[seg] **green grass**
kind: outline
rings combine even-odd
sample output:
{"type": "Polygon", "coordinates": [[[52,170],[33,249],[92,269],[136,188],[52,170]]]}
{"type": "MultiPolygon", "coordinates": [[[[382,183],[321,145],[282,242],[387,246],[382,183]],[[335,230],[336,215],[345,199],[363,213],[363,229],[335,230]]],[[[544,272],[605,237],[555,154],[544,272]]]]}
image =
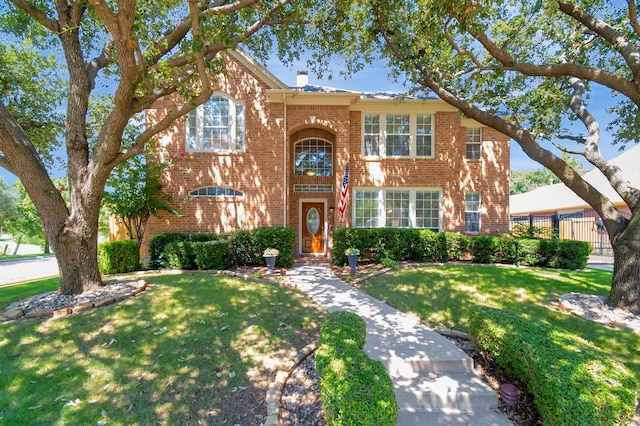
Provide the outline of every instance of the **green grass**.
{"type": "Polygon", "coordinates": [[[40,257],[51,257],[55,255],[51,254],[35,254],[13,255],[0,255],[0,261],[7,260],[24,259],[40,257]]]}
{"type": "MultiPolygon", "coordinates": [[[[280,358],[316,339],[325,312],[296,291],[265,284],[194,273],[178,275],[147,277],[151,289],[141,295],[82,315],[47,321],[25,320],[0,324],[0,425],[42,424],[105,424],[122,425],[170,424],[237,424],[255,420],[254,407],[236,404],[249,394],[255,400],[265,398],[266,383],[262,379],[273,380],[273,371],[266,367],[277,353],[280,358]]],[[[55,279],[0,289],[0,306],[21,297],[55,288],[55,279]]]]}
{"type": "Polygon", "coordinates": [[[400,269],[363,282],[360,286],[364,291],[402,311],[414,313],[430,326],[440,326],[468,332],[468,312],[472,304],[520,312],[548,322],[556,329],[582,337],[600,347],[609,355],[625,364],[636,378],[640,381],[640,335],[627,331],[614,330],[571,315],[563,314],[552,307],[559,296],[572,292],[602,295],[607,296],[610,286],[612,273],[608,271],[589,269],[574,271],[480,265],[446,265],[400,269]]]}

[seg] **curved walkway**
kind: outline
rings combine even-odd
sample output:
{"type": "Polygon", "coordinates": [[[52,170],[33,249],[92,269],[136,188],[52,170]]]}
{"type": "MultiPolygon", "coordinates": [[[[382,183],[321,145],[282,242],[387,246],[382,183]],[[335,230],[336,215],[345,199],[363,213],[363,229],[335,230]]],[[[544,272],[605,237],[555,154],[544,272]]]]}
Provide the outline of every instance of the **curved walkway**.
{"type": "Polygon", "coordinates": [[[313,263],[295,264],[289,273],[298,288],[330,312],[343,310],[355,313],[365,320],[367,328],[365,351],[371,358],[383,362],[394,384],[394,391],[399,410],[398,425],[464,425],[505,426],[513,424],[497,410],[498,394],[473,373],[473,359],[444,337],[423,325],[416,317],[404,313],[352,287],[335,277],[327,264],[313,263]]]}

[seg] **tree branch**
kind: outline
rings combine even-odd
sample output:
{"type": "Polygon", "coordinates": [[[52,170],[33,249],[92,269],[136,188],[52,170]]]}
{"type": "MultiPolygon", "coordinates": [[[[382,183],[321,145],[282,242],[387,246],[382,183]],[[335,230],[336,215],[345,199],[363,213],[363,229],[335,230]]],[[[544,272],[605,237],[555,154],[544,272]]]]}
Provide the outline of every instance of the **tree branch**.
{"type": "Polygon", "coordinates": [[[616,74],[605,70],[584,66],[577,63],[543,64],[536,64],[523,62],[519,62],[510,54],[505,50],[496,45],[484,32],[475,30],[470,28],[468,33],[482,44],[489,54],[501,63],[503,70],[512,71],[516,71],[528,76],[561,77],[571,75],[584,80],[594,81],[619,92],[623,94],[640,106],[640,93],[635,84],[616,74]]]}
{"type": "Polygon", "coordinates": [[[61,29],[59,22],[57,20],[51,19],[43,12],[34,8],[32,5],[25,1],[21,0],[10,0],[14,5],[26,13],[33,18],[38,22],[55,34],[60,33],[61,29]]]}
{"type": "Polygon", "coordinates": [[[92,59],[87,65],[86,69],[86,73],[90,83],[90,92],[95,88],[95,81],[100,70],[106,68],[110,64],[110,60],[108,55],[108,51],[113,47],[113,40],[108,40],[103,47],[102,51],[99,56],[92,59]]]}
{"type": "Polygon", "coordinates": [[[630,22],[637,36],[640,36],[640,25],[638,21],[637,7],[634,0],[627,0],[629,15],[630,22]]]}
{"type": "Polygon", "coordinates": [[[559,2],[559,10],[593,31],[608,43],[622,56],[632,72],[635,80],[638,80],[640,76],[640,54],[634,44],[620,34],[606,22],[596,18],[590,14],[579,9],[572,4],[559,2]]]}
{"type": "Polygon", "coordinates": [[[539,145],[528,130],[518,125],[507,121],[499,116],[490,114],[444,88],[434,78],[429,68],[421,62],[414,62],[403,54],[393,39],[385,25],[386,20],[380,15],[377,5],[377,1],[373,1],[373,7],[379,31],[394,57],[400,61],[408,61],[416,70],[422,78],[420,84],[430,89],[442,100],[459,109],[468,117],[497,130],[517,141],[527,155],[549,169],[574,192],[589,204],[603,217],[607,217],[622,221],[622,217],[613,203],[590,184],[582,178],[578,172],[566,164],[563,160],[539,145]]]}
{"type": "Polygon", "coordinates": [[[17,176],[17,172],[15,169],[4,155],[0,154],[0,168],[4,169],[10,173],[17,176]]]}
{"type": "Polygon", "coordinates": [[[624,177],[619,167],[606,161],[599,151],[600,131],[598,123],[584,104],[582,100],[585,90],[583,82],[579,79],[575,77],[570,77],[569,82],[573,88],[573,93],[570,103],[570,107],[587,130],[588,134],[585,142],[584,157],[601,171],[614,189],[633,211],[640,203],[636,196],[638,189],[632,186],[624,177]]]}

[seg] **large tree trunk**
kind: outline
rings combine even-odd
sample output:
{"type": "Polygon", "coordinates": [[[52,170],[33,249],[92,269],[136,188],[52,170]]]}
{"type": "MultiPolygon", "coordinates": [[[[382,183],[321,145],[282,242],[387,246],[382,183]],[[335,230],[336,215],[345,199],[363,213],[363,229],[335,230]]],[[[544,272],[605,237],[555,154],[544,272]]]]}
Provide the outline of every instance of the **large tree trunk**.
{"type": "Polygon", "coordinates": [[[65,229],[62,235],[52,239],[52,244],[59,267],[60,280],[58,293],[66,295],[80,294],[84,291],[102,286],[103,285],[97,262],[97,233],[85,233],[78,227],[65,229]]]}
{"type": "Polygon", "coordinates": [[[617,235],[612,240],[612,246],[614,253],[614,269],[611,290],[607,302],[609,306],[626,310],[637,314],[640,313],[640,235],[638,232],[640,221],[638,218],[638,214],[634,214],[626,229],[617,235]]]}

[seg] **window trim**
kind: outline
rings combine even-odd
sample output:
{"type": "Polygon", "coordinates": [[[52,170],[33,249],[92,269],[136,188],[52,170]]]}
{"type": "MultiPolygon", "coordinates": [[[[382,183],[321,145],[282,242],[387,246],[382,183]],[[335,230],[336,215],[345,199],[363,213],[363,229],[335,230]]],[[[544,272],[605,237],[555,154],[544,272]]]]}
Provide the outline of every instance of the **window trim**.
{"type": "Polygon", "coordinates": [[[352,204],[353,218],[352,223],[354,228],[372,228],[387,227],[387,216],[385,203],[386,203],[387,192],[409,192],[409,224],[408,228],[423,229],[429,229],[435,232],[440,232],[442,230],[443,210],[443,189],[438,187],[385,187],[381,188],[377,187],[354,187],[352,204]],[[438,226],[437,231],[432,228],[422,228],[416,226],[417,219],[416,212],[416,192],[436,192],[438,195],[438,226]],[[356,223],[357,203],[359,201],[358,194],[359,191],[366,191],[374,193],[372,199],[377,200],[377,210],[376,223],[371,226],[361,226],[356,223]]]}
{"type": "Polygon", "coordinates": [[[404,158],[431,159],[435,158],[435,115],[432,113],[419,113],[415,112],[407,113],[398,113],[364,112],[363,110],[361,124],[361,150],[362,156],[369,159],[386,158],[404,158]],[[409,116],[409,155],[387,155],[386,150],[388,116],[409,116]],[[430,155],[417,155],[417,144],[418,136],[426,136],[430,137],[430,155]],[[418,133],[418,116],[430,116],[430,133],[418,133]],[[375,140],[377,137],[378,150],[378,154],[366,154],[366,142],[367,136],[371,136],[375,140]],[[378,133],[366,133],[367,127],[367,116],[377,116],[378,133]]]}
{"type": "Polygon", "coordinates": [[[465,193],[465,199],[464,197],[465,206],[464,210],[465,214],[465,233],[475,234],[479,234],[482,229],[482,194],[478,191],[470,191],[465,193]],[[469,222],[467,214],[477,214],[477,230],[470,230],[470,224],[476,225],[476,222],[469,222]],[[477,203],[477,210],[469,210],[469,204],[471,203],[477,203]],[[469,195],[477,195],[478,199],[477,200],[469,200],[469,195]]]}
{"type": "Polygon", "coordinates": [[[244,194],[243,192],[230,187],[219,185],[210,185],[197,188],[188,192],[188,197],[196,197],[227,198],[243,198],[244,194]],[[221,195],[213,194],[196,194],[196,192],[203,190],[208,190],[211,189],[218,190],[220,189],[226,192],[233,192],[230,194],[219,194],[221,195]]]}
{"type": "Polygon", "coordinates": [[[295,176],[309,176],[330,177],[334,175],[334,145],[332,142],[322,138],[314,137],[309,137],[296,141],[293,145],[293,162],[292,160],[293,174],[295,176]],[[308,143],[311,141],[322,142],[330,148],[331,164],[330,162],[331,168],[329,175],[322,175],[318,174],[318,168],[311,174],[307,174],[307,172],[298,173],[296,165],[297,155],[298,155],[297,150],[298,146],[303,145],[305,142],[308,143]]]}
{"type": "Polygon", "coordinates": [[[244,101],[234,99],[232,96],[222,92],[214,92],[208,100],[191,111],[186,115],[185,130],[185,151],[189,152],[227,154],[230,153],[241,153],[246,151],[246,110],[244,101]],[[228,145],[233,146],[231,149],[203,149],[203,130],[204,128],[202,124],[204,105],[217,98],[221,98],[227,101],[229,107],[230,125],[225,128],[229,128],[230,138],[228,145]],[[196,133],[196,149],[190,148],[190,121],[193,113],[197,116],[195,125],[196,133]],[[238,113],[239,109],[243,112],[240,116],[238,113]],[[239,142],[241,143],[241,147],[237,148],[239,142]],[[241,129],[237,128],[240,123],[241,129]],[[237,140],[241,137],[240,141],[237,140]]]}
{"type": "Polygon", "coordinates": [[[482,146],[483,134],[482,127],[467,127],[465,131],[465,160],[480,160],[482,157],[482,146]],[[477,157],[469,157],[469,150],[470,146],[478,147],[477,153],[478,152],[477,157]],[[475,140],[477,136],[480,140],[475,140]],[[470,135],[470,131],[472,132],[470,135]]]}

